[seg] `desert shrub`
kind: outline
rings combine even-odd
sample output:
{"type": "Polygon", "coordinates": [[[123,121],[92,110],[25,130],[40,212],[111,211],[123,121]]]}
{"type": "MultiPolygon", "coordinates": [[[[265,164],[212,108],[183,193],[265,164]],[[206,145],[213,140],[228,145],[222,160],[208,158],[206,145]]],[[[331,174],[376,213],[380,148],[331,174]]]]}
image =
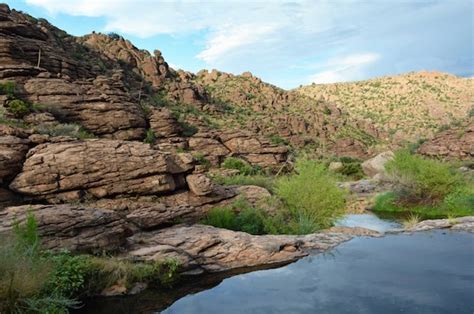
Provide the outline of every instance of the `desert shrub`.
{"type": "Polygon", "coordinates": [[[148,129],[146,132],[146,136],[145,137],[144,142],[150,144],[154,144],[156,140],[156,136],[153,130],[152,129],[148,129]]]}
{"type": "Polygon", "coordinates": [[[296,162],[295,169],[296,173],[289,176],[278,179],[275,188],[276,195],[282,200],[290,213],[292,218],[292,229],[294,233],[308,233],[331,226],[334,220],[342,214],[344,209],[345,203],[346,192],[337,187],[334,177],[330,175],[323,164],[316,161],[301,159],[296,162]]]}
{"type": "Polygon", "coordinates": [[[397,152],[393,160],[387,162],[386,167],[387,173],[391,181],[395,184],[400,195],[404,198],[407,203],[437,203],[457,188],[462,182],[462,177],[447,164],[439,161],[426,159],[409,153],[408,151],[403,150],[397,152]]]}
{"type": "Polygon", "coordinates": [[[0,83],[0,95],[6,95],[12,97],[14,97],[15,93],[15,82],[13,81],[6,81],[2,83],[0,83]]]}
{"type": "Polygon", "coordinates": [[[272,144],[279,145],[287,145],[289,144],[288,140],[287,140],[276,134],[274,134],[269,136],[269,139],[272,144]]]}
{"type": "Polygon", "coordinates": [[[211,166],[211,162],[201,153],[195,153],[194,155],[193,153],[193,157],[197,162],[197,163],[204,166],[205,168],[209,169],[211,166]]]}
{"type": "Polygon", "coordinates": [[[225,185],[253,185],[262,187],[272,192],[274,185],[274,178],[270,176],[260,175],[243,175],[239,174],[234,176],[219,176],[213,177],[213,181],[218,184],[225,185]]]}
{"type": "Polygon", "coordinates": [[[35,128],[36,132],[42,134],[46,134],[52,136],[67,136],[76,138],[81,139],[87,139],[96,138],[96,136],[86,130],[80,125],[71,123],[72,124],[64,123],[66,124],[61,124],[41,125],[35,128]]]}
{"type": "Polygon", "coordinates": [[[239,158],[233,157],[227,157],[221,165],[221,167],[225,168],[226,169],[234,169],[239,170],[240,174],[245,175],[253,175],[257,174],[261,172],[261,167],[255,166],[250,165],[249,163],[239,158]]]}
{"type": "Polygon", "coordinates": [[[21,118],[31,112],[31,105],[28,103],[19,99],[15,99],[8,102],[8,110],[17,118],[21,118]]]}

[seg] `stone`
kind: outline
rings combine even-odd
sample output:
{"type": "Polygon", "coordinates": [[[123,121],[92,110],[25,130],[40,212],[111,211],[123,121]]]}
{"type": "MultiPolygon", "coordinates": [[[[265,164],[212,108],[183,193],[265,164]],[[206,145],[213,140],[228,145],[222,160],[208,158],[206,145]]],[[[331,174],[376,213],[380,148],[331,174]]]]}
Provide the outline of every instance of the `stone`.
{"type": "Polygon", "coordinates": [[[117,214],[113,211],[85,207],[72,205],[23,205],[25,206],[8,207],[0,211],[0,233],[3,236],[11,232],[15,222],[24,223],[28,213],[32,213],[36,220],[38,228],[38,232],[41,238],[41,245],[46,249],[58,250],[59,249],[66,249],[76,252],[100,252],[104,250],[114,250],[124,244],[126,237],[131,235],[129,230],[125,225],[125,221],[117,214]]]}
{"type": "Polygon", "coordinates": [[[386,152],[381,153],[374,157],[362,163],[362,168],[365,174],[370,177],[373,177],[378,174],[385,175],[386,173],[385,168],[385,164],[394,157],[394,153],[390,151],[386,151],[386,152]]]}
{"type": "Polygon", "coordinates": [[[193,169],[192,158],[185,154],[173,154],[154,150],[144,143],[113,140],[89,140],[58,143],[40,144],[29,152],[22,171],[10,184],[10,189],[20,194],[25,194],[37,199],[44,199],[52,201],[71,201],[79,199],[83,196],[88,195],[98,198],[103,198],[122,194],[149,195],[171,192],[184,185],[183,175],[193,169]],[[66,198],[63,193],[68,193],[66,198]]]}
{"type": "Polygon", "coordinates": [[[29,148],[29,143],[28,139],[18,137],[11,135],[3,135],[0,129],[0,184],[5,183],[9,183],[21,170],[23,161],[29,148]]]}
{"type": "Polygon", "coordinates": [[[186,178],[186,182],[187,182],[190,190],[195,194],[199,196],[201,196],[208,195],[212,193],[214,189],[214,185],[212,181],[206,175],[202,174],[191,174],[193,175],[188,175],[186,178]]]}

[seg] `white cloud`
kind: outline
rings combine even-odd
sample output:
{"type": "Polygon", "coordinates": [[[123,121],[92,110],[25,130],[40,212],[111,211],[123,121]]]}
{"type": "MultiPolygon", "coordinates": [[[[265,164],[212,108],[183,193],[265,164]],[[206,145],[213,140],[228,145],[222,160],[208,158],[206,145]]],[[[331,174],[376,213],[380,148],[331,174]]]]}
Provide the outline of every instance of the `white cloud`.
{"type": "Polygon", "coordinates": [[[424,68],[472,74],[472,0],[439,1],[431,0],[397,0],[389,1],[367,0],[269,0],[263,1],[239,0],[128,0],[25,0],[28,4],[41,7],[52,15],[63,13],[74,16],[102,17],[105,23],[104,32],[112,31],[144,38],[160,34],[177,35],[192,35],[193,42],[188,43],[193,50],[200,49],[190,63],[201,67],[203,61],[211,68],[237,73],[249,70],[259,76],[283,87],[292,87],[310,81],[321,82],[330,82],[363,79],[376,75],[415,70],[424,68]],[[443,60],[436,64],[429,60],[443,60]],[[366,50],[371,53],[355,53],[366,50]]]}
{"type": "Polygon", "coordinates": [[[316,83],[331,83],[356,80],[366,78],[364,69],[369,65],[380,59],[380,55],[373,53],[365,53],[363,54],[355,54],[339,58],[334,58],[328,61],[325,66],[326,70],[322,71],[310,76],[310,81],[316,83]]]}

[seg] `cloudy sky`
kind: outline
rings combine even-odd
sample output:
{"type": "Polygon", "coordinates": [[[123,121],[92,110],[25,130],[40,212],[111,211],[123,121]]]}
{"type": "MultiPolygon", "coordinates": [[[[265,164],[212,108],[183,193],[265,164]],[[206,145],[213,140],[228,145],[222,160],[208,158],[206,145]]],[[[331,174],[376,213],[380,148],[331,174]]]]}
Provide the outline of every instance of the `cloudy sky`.
{"type": "Polygon", "coordinates": [[[284,88],[294,88],[301,84],[349,81],[419,70],[439,70],[463,76],[474,76],[474,0],[330,0],[294,1],[272,0],[261,1],[233,0],[208,1],[186,0],[176,1],[138,0],[6,0],[10,7],[24,11],[36,17],[44,17],[57,26],[74,35],[82,35],[93,31],[116,32],[131,40],[137,47],[151,51],[155,49],[161,50],[166,60],[174,67],[196,72],[203,68],[210,69],[214,68],[238,74],[248,70],[264,80],[284,88]]]}

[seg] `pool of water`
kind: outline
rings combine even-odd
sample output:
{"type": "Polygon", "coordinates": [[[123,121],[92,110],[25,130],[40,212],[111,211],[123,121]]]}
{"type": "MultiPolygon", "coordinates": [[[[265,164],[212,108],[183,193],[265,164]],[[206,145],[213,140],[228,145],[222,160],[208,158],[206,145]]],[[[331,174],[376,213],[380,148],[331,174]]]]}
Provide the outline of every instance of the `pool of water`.
{"type": "Polygon", "coordinates": [[[346,215],[335,223],[336,226],[357,227],[361,227],[373,230],[380,232],[385,232],[402,228],[402,225],[394,221],[380,218],[374,214],[369,213],[367,214],[350,214],[346,215]]]}
{"type": "Polygon", "coordinates": [[[150,291],[138,296],[114,299],[99,299],[83,308],[81,313],[207,313],[225,314],[256,313],[425,313],[474,313],[474,235],[461,232],[432,231],[423,233],[390,235],[380,238],[356,238],[327,253],[306,257],[295,263],[275,269],[255,271],[226,278],[229,273],[193,279],[171,291],[150,291]]]}

